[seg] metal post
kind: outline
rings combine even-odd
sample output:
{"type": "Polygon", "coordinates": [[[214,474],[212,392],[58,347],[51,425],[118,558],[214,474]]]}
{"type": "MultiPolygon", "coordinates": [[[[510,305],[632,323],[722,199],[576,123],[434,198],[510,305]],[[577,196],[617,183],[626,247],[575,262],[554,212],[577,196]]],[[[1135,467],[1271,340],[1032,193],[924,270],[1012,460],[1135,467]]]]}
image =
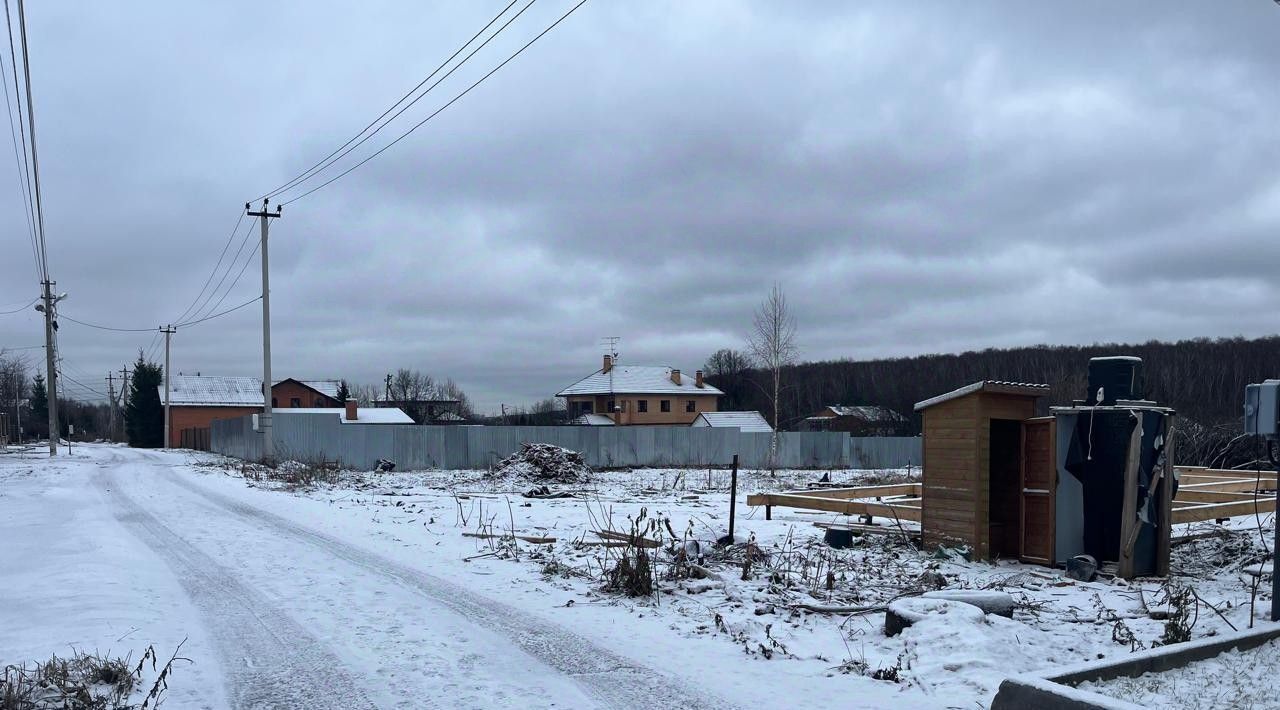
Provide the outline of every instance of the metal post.
{"type": "Polygon", "coordinates": [[[171,447],[170,393],[171,389],[170,366],[170,339],[175,330],[171,325],[159,329],[165,334],[165,361],[163,374],[165,386],[164,411],[164,439],[163,448],[167,449],[171,447]]]}
{"type": "Polygon", "coordinates": [[[56,302],[53,293],[54,282],[46,280],[42,282],[43,293],[46,340],[47,390],[47,402],[50,456],[56,456],[59,437],[59,431],[57,419],[56,354],[54,344],[54,306],[56,302]]]}
{"type": "MultiPolygon", "coordinates": [[[[274,465],[274,449],[272,425],[270,325],[268,231],[269,218],[279,218],[282,206],[277,206],[275,213],[268,212],[268,200],[264,198],[261,212],[248,211],[249,216],[260,217],[260,244],[262,275],[263,333],[263,380],[262,387],[264,398],[263,413],[259,421],[263,437],[262,455],[264,464],[274,465]]],[[[246,210],[250,209],[250,205],[246,202],[246,210]]]]}
{"type": "Polygon", "coordinates": [[[737,481],[739,457],[736,453],[733,457],[731,479],[731,498],[729,516],[729,522],[728,537],[731,544],[734,540],[735,514],[736,508],[736,499],[737,481]]]}
{"type": "MultiPolygon", "coordinates": [[[[1272,622],[1280,620],[1280,578],[1277,574],[1277,562],[1280,558],[1280,525],[1276,525],[1273,534],[1274,540],[1273,544],[1272,571],[1272,589],[1271,618],[1272,622]]],[[[1277,485],[1276,498],[1277,506],[1276,510],[1280,511],[1280,485],[1277,485]]],[[[1278,481],[1280,481],[1280,463],[1276,467],[1278,481]]],[[[1261,568],[1258,572],[1261,576],[1261,568]]]]}

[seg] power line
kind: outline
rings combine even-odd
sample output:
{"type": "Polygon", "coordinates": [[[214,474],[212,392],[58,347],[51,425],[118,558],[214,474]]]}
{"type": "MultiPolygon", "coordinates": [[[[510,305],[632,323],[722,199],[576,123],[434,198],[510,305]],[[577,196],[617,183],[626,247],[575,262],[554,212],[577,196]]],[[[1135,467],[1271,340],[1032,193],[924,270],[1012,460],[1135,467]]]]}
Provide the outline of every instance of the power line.
{"type": "Polygon", "coordinates": [[[259,243],[255,242],[255,246],[250,252],[236,277],[219,299],[206,313],[212,313],[221,305],[243,276],[248,267],[253,261],[254,256],[258,253],[260,247],[259,243]]]}
{"type": "Polygon", "coordinates": [[[180,321],[189,314],[206,291],[213,278],[221,265],[229,247],[234,240],[236,234],[244,218],[244,213],[240,212],[238,220],[230,233],[215,265],[196,297],[178,317],[173,320],[180,321]]]}
{"type": "Polygon", "coordinates": [[[175,327],[188,327],[211,320],[236,311],[262,299],[261,294],[245,302],[231,308],[212,315],[207,316],[198,320],[188,321],[188,322],[175,325],[175,327]]]}
{"type": "Polygon", "coordinates": [[[36,220],[42,273],[45,281],[49,281],[49,273],[42,203],[42,194],[39,170],[36,134],[28,49],[23,0],[17,0],[19,14],[20,36],[22,49],[28,125],[30,137],[31,173],[34,179],[36,220]]]}
{"type": "Polygon", "coordinates": [[[122,332],[147,332],[154,331],[156,328],[123,328],[100,325],[78,320],[69,316],[64,313],[60,313],[59,318],[65,320],[84,326],[105,331],[122,332]]]}
{"type": "Polygon", "coordinates": [[[24,305],[16,309],[8,311],[0,311],[0,315],[8,315],[18,313],[26,310],[40,300],[40,297],[36,297],[36,298],[32,300],[24,305]]]}
{"type": "Polygon", "coordinates": [[[396,144],[451,106],[508,64],[560,24],[588,1],[581,0],[567,12],[502,62],[445,104],[386,145],[327,181],[298,196],[283,202],[281,206],[290,204],[304,198],[346,176],[396,144]]]}
{"type": "MultiPolygon", "coordinates": [[[[195,317],[201,317],[202,311],[206,314],[217,308],[225,300],[227,293],[235,286],[234,281],[223,294],[218,303],[209,308],[209,304],[221,288],[239,260],[243,250],[249,242],[253,229],[253,224],[251,221],[227,269],[222,275],[210,293],[209,298],[195,312],[195,317]]],[[[242,274],[253,255],[257,250],[259,246],[255,241],[254,249],[250,254],[240,272],[242,274]]],[[[239,274],[235,280],[239,281],[239,274]]]]}
{"type": "MultiPolygon", "coordinates": [[[[291,180],[252,201],[257,202],[274,196],[310,178],[351,151],[341,152],[349,146],[354,149],[380,131],[393,120],[432,90],[438,83],[429,88],[407,105],[398,113],[361,140],[361,137],[429,81],[513,7],[520,0],[513,0],[425,78],[348,141],[302,173],[291,180]]],[[[510,24],[510,20],[484,43],[486,44],[500,33],[510,24]]],[[[512,20],[517,18],[530,6],[526,5],[512,20]]],[[[457,65],[464,64],[474,52],[457,65]]]]}
{"type": "Polygon", "coordinates": [[[41,266],[35,228],[35,216],[31,196],[31,179],[27,157],[27,145],[25,128],[23,124],[22,104],[17,73],[17,64],[9,2],[5,0],[6,23],[10,52],[10,67],[12,72],[14,97],[17,108],[17,119],[18,133],[21,137],[21,160],[18,162],[18,138],[14,136],[13,114],[9,99],[7,77],[4,84],[6,103],[9,113],[11,135],[14,141],[15,159],[21,172],[19,182],[22,189],[32,249],[36,268],[41,281],[46,280],[47,276],[41,266]]]}

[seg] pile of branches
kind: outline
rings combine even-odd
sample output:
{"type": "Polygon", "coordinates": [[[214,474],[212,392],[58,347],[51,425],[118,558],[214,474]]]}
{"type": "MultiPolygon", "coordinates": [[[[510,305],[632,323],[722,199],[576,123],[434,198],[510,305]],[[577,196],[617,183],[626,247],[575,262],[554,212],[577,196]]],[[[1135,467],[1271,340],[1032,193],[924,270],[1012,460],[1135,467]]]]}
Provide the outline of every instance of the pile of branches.
{"type": "Polygon", "coordinates": [[[498,463],[493,475],[504,478],[508,477],[564,483],[577,483],[589,481],[594,471],[584,461],[580,453],[556,445],[526,442],[522,444],[520,450],[498,463]]]}
{"type": "Polygon", "coordinates": [[[73,650],[71,657],[61,658],[55,655],[45,662],[5,666],[0,673],[0,710],[151,710],[162,702],[175,660],[190,661],[175,654],[161,668],[157,668],[158,657],[153,647],[149,646],[135,667],[129,657],[117,658],[73,650]],[[157,676],[148,691],[141,683],[147,664],[157,676]]]}

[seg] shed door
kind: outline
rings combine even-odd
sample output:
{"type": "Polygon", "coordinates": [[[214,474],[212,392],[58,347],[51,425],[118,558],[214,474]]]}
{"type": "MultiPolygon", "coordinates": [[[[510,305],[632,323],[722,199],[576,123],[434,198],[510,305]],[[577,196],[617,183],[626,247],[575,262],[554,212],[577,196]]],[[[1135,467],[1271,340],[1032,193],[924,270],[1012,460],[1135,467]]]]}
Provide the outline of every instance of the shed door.
{"type": "Polygon", "coordinates": [[[1056,481],[1056,469],[1054,451],[1055,421],[1053,416],[1024,420],[1022,427],[1023,444],[1022,449],[1020,518],[1021,522],[1021,536],[1020,559],[1024,561],[1052,565],[1054,545],[1054,492],[1056,481]]]}

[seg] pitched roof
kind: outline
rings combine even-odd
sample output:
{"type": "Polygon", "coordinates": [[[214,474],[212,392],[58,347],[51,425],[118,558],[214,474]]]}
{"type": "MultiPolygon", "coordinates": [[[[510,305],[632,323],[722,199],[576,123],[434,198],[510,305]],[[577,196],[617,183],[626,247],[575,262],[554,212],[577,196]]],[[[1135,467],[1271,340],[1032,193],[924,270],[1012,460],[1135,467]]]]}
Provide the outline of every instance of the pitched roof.
{"type": "Polygon", "coordinates": [[[615,364],[607,374],[599,370],[557,393],[559,397],[574,395],[623,394],[716,395],[723,395],[722,391],[708,384],[700,388],[696,386],[696,376],[682,373],[681,384],[677,385],[671,380],[672,368],[664,366],[644,366],[615,364]]]}
{"type": "Polygon", "coordinates": [[[373,407],[357,407],[356,420],[350,420],[345,417],[345,408],[334,408],[279,408],[273,409],[273,416],[283,415],[287,416],[296,415],[321,415],[326,414],[340,417],[343,424],[414,424],[413,420],[404,412],[397,408],[373,407]]]}
{"type": "Polygon", "coordinates": [[[914,410],[918,411],[947,401],[978,392],[987,392],[997,394],[1004,394],[1028,396],[1047,396],[1051,390],[1047,384],[1021,383],[1003,381],[983,380],[965,386],[944,394],[914,404],[914,410]]]}
{"type": "MultiPolygon", "coordinates": [[[[252,377],[201,376],[176,375],[170,378],[170,404],[178,406],[215,406],[262,407],[264,402],[260,379],[252,377]]],[[[165,389],[162,383],[157,390],[163,403],[165,395],[165,389]]]]}
{"type": "MultiPolygon", "coordinates": [[[[339,389],[341,384],[341,380],[300,380],[292,378],[287,378],[299,383],[312,389],[327,397],[336,400],[338,396],[339,389]]],[[[282,380],[275,383],[279,385],[282,380]]]]}
{"type": "Polygon", "coordinates": [[[772,432],[773,430],[766,419],[757,411],[727,411],[723,412],[701,412],[692,426],[706,426],[722,428],[737,428],[745,432],[772,432]],[[700,420],[705,424],[700,424],[700,420]]]}

